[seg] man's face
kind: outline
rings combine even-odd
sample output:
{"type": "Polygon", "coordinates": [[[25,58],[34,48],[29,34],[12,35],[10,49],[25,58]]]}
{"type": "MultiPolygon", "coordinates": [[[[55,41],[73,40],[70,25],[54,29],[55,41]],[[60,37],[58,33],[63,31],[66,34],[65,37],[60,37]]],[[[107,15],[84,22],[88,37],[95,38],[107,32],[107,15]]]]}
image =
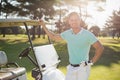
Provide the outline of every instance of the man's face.
{"type": "Polygon", "coordinates": [[[80,27],[80,20],[79,16],[75,15],[71,15],[69,18],[69,24],[71,28],[75,28],[80,27]]]}

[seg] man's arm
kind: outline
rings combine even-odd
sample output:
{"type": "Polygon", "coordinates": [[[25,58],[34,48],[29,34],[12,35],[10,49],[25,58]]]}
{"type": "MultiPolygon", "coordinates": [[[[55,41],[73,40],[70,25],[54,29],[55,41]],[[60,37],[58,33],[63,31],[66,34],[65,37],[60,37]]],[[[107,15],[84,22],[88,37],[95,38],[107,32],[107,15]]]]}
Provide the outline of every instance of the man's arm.
{"type": "Polygon", "coordinates": [[[104,49],[104,48],[100,42],[98,41],[94,43],[93,46],[95,49],[95,54],[93,58],[92,57],[92,62],[95,63],[101,56],[104,49]]]}
{"type": "Polygon", "coordinates": [[[43,28],[48,36],[53,40],[58,41],[62,40],[61,36],[59,35],[61,34],[55,34],[49,31],[46,27],[45,23],[41,20],[39,21],[40,25],[42,25],[43,28]]]}

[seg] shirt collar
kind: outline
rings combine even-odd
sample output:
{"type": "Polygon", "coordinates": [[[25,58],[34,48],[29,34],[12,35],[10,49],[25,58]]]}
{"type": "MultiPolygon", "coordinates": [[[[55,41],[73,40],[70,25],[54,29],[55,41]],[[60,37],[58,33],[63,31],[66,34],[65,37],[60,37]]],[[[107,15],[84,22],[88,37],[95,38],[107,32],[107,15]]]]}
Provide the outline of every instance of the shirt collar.
{"type": "Polygon", "coordinates": [[[83,28],[81,28],[81,30],[76,34],[75,33],[74,33],[72,29],[71,30],[72,34],[78,35],[77,34],[79,34],[81,34],[83,30],[83,28]]]}

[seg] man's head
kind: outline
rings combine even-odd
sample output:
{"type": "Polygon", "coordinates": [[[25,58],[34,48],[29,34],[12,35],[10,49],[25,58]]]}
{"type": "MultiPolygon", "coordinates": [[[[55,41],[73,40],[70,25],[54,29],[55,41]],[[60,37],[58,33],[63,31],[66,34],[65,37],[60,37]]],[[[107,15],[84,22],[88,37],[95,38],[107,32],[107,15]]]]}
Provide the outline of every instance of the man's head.
{"type": "Polygon", "coordinates": [[[81,20],[79,14],[77,12],[73,12],[69,14],[68,17],[68,22],[71,28],[75,28],[80,27],[80,22],[81,20]]]}

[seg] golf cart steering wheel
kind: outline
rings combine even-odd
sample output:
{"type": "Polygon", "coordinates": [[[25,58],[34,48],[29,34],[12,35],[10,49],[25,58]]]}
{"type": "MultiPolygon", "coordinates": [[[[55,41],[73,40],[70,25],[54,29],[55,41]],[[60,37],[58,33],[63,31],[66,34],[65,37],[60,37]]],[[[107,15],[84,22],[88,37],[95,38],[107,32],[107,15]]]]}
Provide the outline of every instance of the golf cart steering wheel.
{"type": "Polygon", "coordinates": [[[24,50],[19,54],[19,58],[26,57],[27,57],[29,53],[31,50],[31,48],[29,47],[24,50]]]}

